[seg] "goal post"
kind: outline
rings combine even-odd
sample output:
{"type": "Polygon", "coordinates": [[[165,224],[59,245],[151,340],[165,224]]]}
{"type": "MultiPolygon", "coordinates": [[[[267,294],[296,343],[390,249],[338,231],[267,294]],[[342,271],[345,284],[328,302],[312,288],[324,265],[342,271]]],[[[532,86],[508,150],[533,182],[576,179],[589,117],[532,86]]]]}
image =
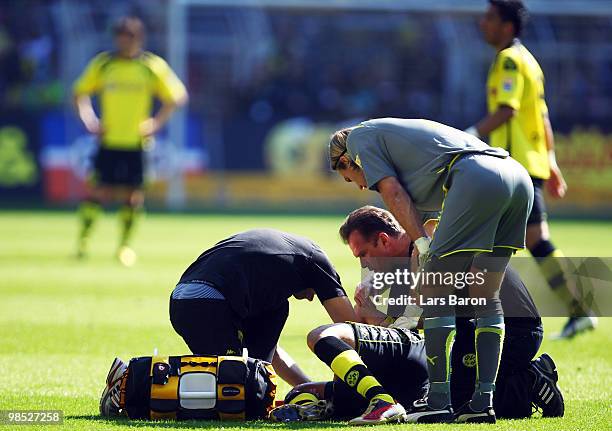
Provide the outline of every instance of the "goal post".
{"type": "MultiPolygon", "coordinates": [[[[185,195],[181,156],[185,145],[187,113],[187,107],[178,110],[168,124],[168,135],[173,151],[168,188],[166,199],[167,206],[174,211],[185,207],[185,195]]],[[[167,17],[167,41],[168,61],[179,78],[187,85],[188,80],[187,69],[187,9],[189,2],[180,0],[170,2],[167,17]]]]}

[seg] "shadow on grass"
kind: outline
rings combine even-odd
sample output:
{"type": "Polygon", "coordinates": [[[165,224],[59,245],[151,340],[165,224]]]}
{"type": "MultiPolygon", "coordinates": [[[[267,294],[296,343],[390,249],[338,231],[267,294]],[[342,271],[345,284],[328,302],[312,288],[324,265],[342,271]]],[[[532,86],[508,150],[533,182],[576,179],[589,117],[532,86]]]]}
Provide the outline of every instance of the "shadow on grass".
{"type": "Polygon", "coordinates": [[[119,418],[108,418],[97,415],[67,415],[63,419],[72,420],[77,420],[92,421],[114,426],[122,427],[126,426],[133,427],[149,427],[153,426],[159,428],[183,428],[187,429],[202,428],[227,429],[230,430],[271,428],[270,429],[284,428],[295,429],[312,429],[346,427],[346,422],[290,422],[284,423],[265,421],[262,420],[242,422],[238,421],[228,421],[224,422],[218,421],[191,420],[175,421],[155,421],[133,420],[121,417],[119,418]]]}

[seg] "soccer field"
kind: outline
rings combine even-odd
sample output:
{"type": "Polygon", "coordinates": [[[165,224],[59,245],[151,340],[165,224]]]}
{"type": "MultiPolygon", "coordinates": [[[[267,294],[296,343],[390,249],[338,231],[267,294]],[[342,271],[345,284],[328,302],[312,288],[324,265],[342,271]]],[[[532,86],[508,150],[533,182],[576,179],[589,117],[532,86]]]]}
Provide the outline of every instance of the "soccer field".
{"type": "MultiPolygon", "coordinates": [[[[168,320],[168,296],[181,273],[204,248],[233,233],[255,227],[271,227],[307,236],[319,244],[334,262],[350,295],[359,279],[359,265],[336,234],[342,217],[268,216],[147,215],[139,227],[134,245],[140,260],[134,268],[123,268],[113,259],[119,229],[117,219],[107,216],[101,220],[93,236],[90,257],[84,261],[73,260],[77,223],[72,213],[26,212],[0,213],[0,373],[0,409],[58,409],[64,411],[64,424],[51,429],[117,430],[135,427],[139,429],[223,428],[234,429],[306,428],[329,429],[347,426],[342,423],[310,423],[291,426],[261,422],[249,423],[165,422],[161,423],[101,420],[98,416],[98,401],[109,366],[116,355],[127,361],[131,357],[152,354],[154,347],[163,355],[189,353],[182,340],[173,331],[168,320]]],[[[612,320],[601,318],[599,328],[572,341],[545,341],[541,350],[550,353],[558,364],[561,387],[565,394],[566,414],[565,418],[500,421],[495,426],[473,425],[469,429],[532,430],[609,430],[612,422],[611,390],[612,382],[612,320]]],[[[306,349],[305,336],[309,330],[328,321],[320,304],[292,300],[290,318],[280,341],[312,379],[330,379],[332,373],[306,349]]],[[[612,256],[612,222],[552,221],[554,242],[569,256],[612,256]]],[[[384,429],[468,429],[467,425],[390,425],[384,429]]],[[[545,319],[547,336],[559,330],[563,319],[545,319]]],[[[282,382],[278,392],[281,400],[289,388],[282,382]]]]}

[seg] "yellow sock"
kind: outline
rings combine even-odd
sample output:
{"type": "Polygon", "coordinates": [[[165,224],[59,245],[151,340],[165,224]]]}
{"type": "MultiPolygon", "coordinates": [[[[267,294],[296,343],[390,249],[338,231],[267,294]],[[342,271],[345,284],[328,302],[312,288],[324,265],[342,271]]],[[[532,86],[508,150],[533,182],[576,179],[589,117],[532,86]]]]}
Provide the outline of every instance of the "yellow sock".
{"type": "Polygon", "coordinates": [[[395,403],[393,397],[386,393],[382,386],[367,368],[355,350],[346,350],[336,356],[332,361],[330,366],[332,370],[339,377],[349,386],[355,389],[360,395],[369,400],[380,399],[390,403],[395,403]]]}

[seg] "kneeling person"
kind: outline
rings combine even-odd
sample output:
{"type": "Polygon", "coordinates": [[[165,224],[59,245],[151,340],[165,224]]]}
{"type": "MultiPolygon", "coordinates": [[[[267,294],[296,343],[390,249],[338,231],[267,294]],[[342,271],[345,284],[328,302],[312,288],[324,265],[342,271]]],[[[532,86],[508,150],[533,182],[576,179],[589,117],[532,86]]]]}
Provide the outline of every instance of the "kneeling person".
{"type": "MultiPolygon", "coordinates": [[[[534,359],[540,347],[543,336],[542,322],[538,310],[525,285],[516,271],[508,266],[503,279],[500,290],[500,302],[506,314],[504,321],[506,330],[493,401],[498,416],[504,418],[524,418],[532,415],[531,403],[542,410],[544,416],[564,416],[564,398],[557,385],[558,378],[555,365],[551,357],[546,354],[534,359]]],[[[355,257],[359,258],[363,267],[375,267],[379,265],[381,258],[409,258],[413,244],[407,234],[390,212],[376,207],[366,206],[353,211],[346,219],[340,230],[341,237],[349,246],[355,257]]],[[[470,400],[476,379],[476,354],[474,342],[476,328],[473,319],[466,316],[457,318],[457,333],[451,355],[451,393],[453,406],[459,409],[470,400]]],[[[358,304],[370,303],[367,290],[362,283],[357,289],[355,298],[358,304]]],[[[425,226],[427,230],[433,230],[433,223],[425,226]]],[[[397,393],[391,392],[397,399],[397,393]]]]}
{"type": "Polygon", "coordinates": [[[200,255],[187,269],[172,293],[170,301],[170,320],[175,330],[184,340],[194,354],[225,355],[239,354],[246,347],[251,357],[272,362],[279,376],[294,386],[309,380],[296,365],[277,345],[279,338],[289,312],[289,297],[312,300],[316,294],[332,320],[338,322],[355,319],[355,314],[342,286],[339,276],[323,251],[310,240],[292,234],[270,229],[256,229],[237,234],[220,242],[200,255]]]}

